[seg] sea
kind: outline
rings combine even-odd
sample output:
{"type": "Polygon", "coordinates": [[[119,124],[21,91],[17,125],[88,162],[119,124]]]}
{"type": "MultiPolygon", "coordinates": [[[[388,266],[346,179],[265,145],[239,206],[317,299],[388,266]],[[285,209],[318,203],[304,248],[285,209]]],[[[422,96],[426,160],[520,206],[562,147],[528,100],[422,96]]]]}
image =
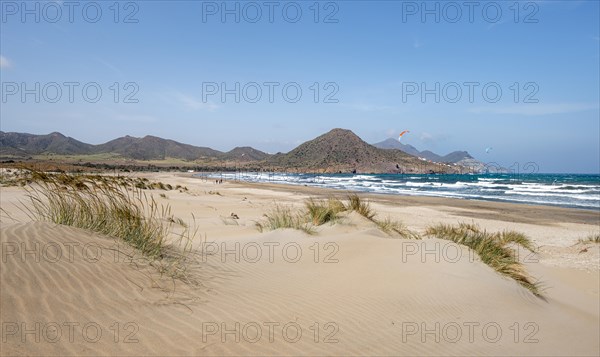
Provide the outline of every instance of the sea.
{"type": "Polygon", "coordinates": [[[332,174],[245,172],[230,172],[228,173],[214,173],[209,176],[229,180],[299,185],[330,188],[334,189],[374,193],[419,196],[445,197],[462,199],[495,201],[568,207],[600,211],[600,174],[524,174],[506,173],[484,174],[332,174]]]}

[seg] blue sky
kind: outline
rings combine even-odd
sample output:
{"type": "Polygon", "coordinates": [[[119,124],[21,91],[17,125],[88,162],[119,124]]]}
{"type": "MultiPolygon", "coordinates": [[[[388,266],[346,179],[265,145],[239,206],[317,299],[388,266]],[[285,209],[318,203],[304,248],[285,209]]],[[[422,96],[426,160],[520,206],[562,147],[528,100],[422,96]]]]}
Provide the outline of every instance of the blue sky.
{"type": "Polygon", "coordinates": [[[482,2],[388,1],[289,2],[229,2],[171,1],[110,2],[27,2],[24,9],[20,2],[2,1],[0,41],[2,95],[1,130],[42,134],[58,131],[83,141],[98,144],[123,135],[153,135],[226,151],[236,146],[252,146],[268,152],[284,152],[335,127],[349,128],[371,144],[410,129],[403,142],[442,154],[464,149],[480,160],[506,166],[536,162],[542,172],[600,172],[599,61],[599,1],[513,1],[482,2]]]}

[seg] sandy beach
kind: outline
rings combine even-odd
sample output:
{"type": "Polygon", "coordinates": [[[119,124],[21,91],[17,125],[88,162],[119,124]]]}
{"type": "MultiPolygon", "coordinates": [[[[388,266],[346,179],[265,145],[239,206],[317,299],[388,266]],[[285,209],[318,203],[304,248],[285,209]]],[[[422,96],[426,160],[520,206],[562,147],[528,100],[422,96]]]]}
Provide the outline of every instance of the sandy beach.
{"type": "Polygon", "coordinates": [[[147,191],[161,204],[170,206],[173,214],[198,231],[192,245],[203,253],[200,262],[189,271],[201,284],[193,286],[163,275],[150,264],[126,259],[135,253],[133,249],[108,237],[72,227],[33,221],[19,208],[19,202],[27,202],[25,189],[18,187],[1,187],[0,201],[2,209],[0,236],[2,242],[1,285],[2,355],[387,355],[600,356],[600,244],[578,242],[600,230],[599,211],[442,198],[362,194],[379,216],[395,218],[422,235],[427,227],[436,224],[474,223],[489,231],[515,230],[527,234],[537,248],[537,254],[519,249],[519,259],[531,275],[543,284],[543,298],[537,297],[514,281],[495,272],[466,247],[438,238],[411,240],[388,236],[371,221],[353,212],[334,223],[317,227],[314,235],[290,229],[259,232],[256,225],[275,204],[301,208],[307,198],[345,197],[345,192],[311,187],[227,182],[220,184],[186,174],[156,173],[138,175],[173,185],[187,186],[188,191],[147,191]]]}

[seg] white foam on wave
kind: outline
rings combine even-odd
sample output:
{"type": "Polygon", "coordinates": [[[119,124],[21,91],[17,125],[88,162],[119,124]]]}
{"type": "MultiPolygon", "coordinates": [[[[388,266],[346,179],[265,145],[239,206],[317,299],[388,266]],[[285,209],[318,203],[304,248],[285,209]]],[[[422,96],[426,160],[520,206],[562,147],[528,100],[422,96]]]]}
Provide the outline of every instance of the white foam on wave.
{"type": "Polygon", "coordinates": [[[369,175],[351,175],[347,176],[323,175],[267,173],[225,173],[212,175],[213,177],[231,180],[239,179],[244,181],[313,186],[318,187],[379,193],[418,196],[445,197],[465,199],[496,200],[537,204],[569,206],[587,208],[600,208],[600,185],[562,183],[557,185],[544,183],[511,181],[504,178],[480,178],[476,181],[439,182],[440,177],[432,176],[422,176],[400,177],[396,180],[369,175]]]}

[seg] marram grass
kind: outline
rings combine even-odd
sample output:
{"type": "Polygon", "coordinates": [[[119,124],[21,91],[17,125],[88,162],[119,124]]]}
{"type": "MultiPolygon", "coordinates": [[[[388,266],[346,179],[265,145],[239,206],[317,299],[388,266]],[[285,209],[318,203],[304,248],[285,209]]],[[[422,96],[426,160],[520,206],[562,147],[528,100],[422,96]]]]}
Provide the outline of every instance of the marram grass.
{"type": "Polygon", "coordinates": [[[579,242],[582,243],[600,243],[600,234],[592,234],[590,235],[584,239],[580,239],[579,242]]]}
{"type": "Polygon", "coordinates": [[[314,229],[307,220],[307,217],[299,212],[293,211],[290,207],[279,205],[274,205],[276,206],[263,216],[266,218],[262,221],[256,223],[257,228],[261,233],[265,230],[273,230],[285,228],[297,229],[311,235],[315,233],[314,229]]]}
{"type": "Polygon", "coordinates": [[[409,229],[400,222],[393,220],[389,217],[383,220],[379,220],[375,218],[376,212],[371,208],[369,203],[364,201],[357,195],[353,194],[348,196],[346,203],[337,198],[331,197],[327,199],[321,200],[310,198],[305,202],[304,210],[293,210],[289,207],[277,205],[266,214],[265,219],[255,224],[260,231],[284,228],[298,229],[310,234],[316,234],[315,227],[328,223],[336,223],[341,218],[343,213],[354,211],[375,223],[382,231],[389,235],[398,235],[403,238],[410,239],[422,239],[419,235],[409,229]]]}
{"type": "Polygon", "coordinates": [[[340,200],[334,198],[330,198],[327,200],[317,200],[310,198],[305,203],[306,213],[313,225],[318,226],[329,222],[334,223],[339,219],[339,214],[347,209],[340,200]]]}
{"type": "Polygon", "coordinates": [[[464,245],[475,251],[483,262],[501,274],[514,280],[537,296],[542,298],[541,286],[539,282],[534,281],[519,261],[514,249],[509,246],[511,243],[516,244],[533,251],[533,244],[524,234],[512,231],[507,231],[496,233],[491,233],[480,229],[478,225],[463,223],[456,225],[448,225],[440,224],[428,227],[426,231],[427,235],[452,241],[458,244],[464,245]]]}
{"type": "Polygon", "coordinates": [[[377,213],[371,209],[369,202],[363,201],[357,194],[352,194],[348,196],[348,200],[347,209],[354,211],[358,213],[368,219],[372,221],[377,213]]]}
{"type": "Polygon", "coordinates": [[[120,239],[137,250],[163,273],[184,280],[192,281],[186,277],[187,263],[191,261],[192,253],[191,243],[196,232],[191,232],[183,220],[172,215],[170,207],[157,204],[153,197],[148,195],[134,184],[129,185],[126,179],[98,176],[86,176],[54,175],[33,171],[34,183],[28,187],[28,203],[22,203],[22,210],[34,220],[52,222],[58,224],[76,227],[120,239]],[[180,232],[175,234],[175,227],[180,232]]]}
{"type": "Polygon", "coordinates": [[[375,222],[380,229],[384,232],[390,235],[396,234],[403,238],[408,239],[421,239],[421,236],[417,233],[409,229],[402,223],[398,221],[393,220],[389,217],[384,218],[386,219],[380,220],[375,220],[375,222]]]}

